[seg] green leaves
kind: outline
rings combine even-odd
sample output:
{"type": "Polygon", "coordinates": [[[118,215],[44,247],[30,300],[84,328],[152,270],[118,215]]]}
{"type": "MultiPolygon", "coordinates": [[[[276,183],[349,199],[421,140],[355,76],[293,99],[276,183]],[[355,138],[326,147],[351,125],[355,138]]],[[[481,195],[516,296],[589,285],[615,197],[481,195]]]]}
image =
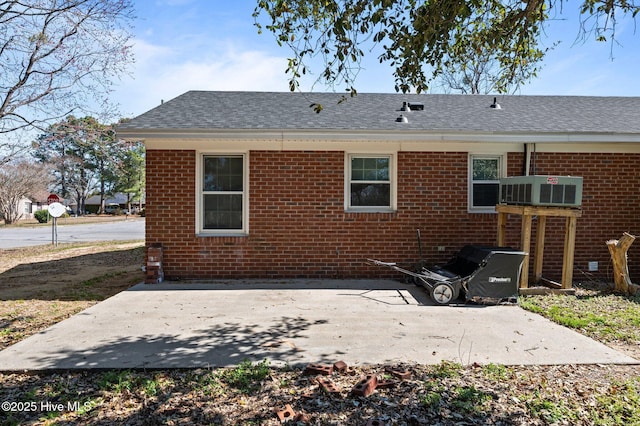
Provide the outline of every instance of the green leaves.
{"type": "MultiPolygon", "coordinates": [[[[262,31],[261,19],[265,14],[269,24],[265,27],[276,36],[277,44],[289,46],[293,55],[286,72],[291,75],[290,90],[297,90],[302,71],[310,71],[306,64],[318,58],[324,66],[316,82],[331,86],[342,85],[348,88],[354,86],[363,57],[377,47],[385,49],[379,57],[380,62],[387,62],[393,69],[396,91],[426,91],[434,81],[444,81],[452,89],[468,93],[512,91],[535,76],[547,50],[540,47],[540,41],[552,10],[564,13],[565,0],[450,0],[446,1],[398,0],[260,0],[253,13],[257,30],[262,31]]],[[[604,1],[585,0],[579,9],[585,20],[592,19],[593,27],[582,26],[583,30],[593,32],[595,41],[613,40],[616,21],[628,15],[635,17],[640,10],[640,6],[627,0],[604,1]]]]}

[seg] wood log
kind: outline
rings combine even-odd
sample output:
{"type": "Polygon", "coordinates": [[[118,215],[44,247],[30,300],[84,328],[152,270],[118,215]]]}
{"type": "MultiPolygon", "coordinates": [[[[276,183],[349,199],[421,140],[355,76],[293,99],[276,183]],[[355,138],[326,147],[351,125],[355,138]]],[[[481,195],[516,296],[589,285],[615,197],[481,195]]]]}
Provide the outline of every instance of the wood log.
{"type": "Polygon", "coordinates": [[[619,240],[610,240],[606,242],[606,244],[610,252],[613,264],[613,268],[615,291],[625,294],[630,294],[635,295],[640,290],[640,286],[634,285],[629,276],[627,257],[627,252],[636,237],[630,234],[625,232],[619,240]]]}

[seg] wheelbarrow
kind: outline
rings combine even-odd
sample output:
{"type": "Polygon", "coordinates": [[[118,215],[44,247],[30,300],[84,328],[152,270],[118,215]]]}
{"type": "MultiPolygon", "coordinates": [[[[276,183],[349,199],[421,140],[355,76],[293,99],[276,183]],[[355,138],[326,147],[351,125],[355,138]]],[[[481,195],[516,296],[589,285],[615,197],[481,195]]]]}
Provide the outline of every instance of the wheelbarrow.
{"type": "Polygon", "coordinates": [[[415,283],[424,286],[429,292],[431,299],[439,305],[447,305],[458,298],[463,292],[466,301],[488,304],[497,304],[505,301],[512,302],[517,301],[520,277],[522,266],[526,253],[506,247],[489,247],[474,245],[466,245],[448,262],[443,265],[423,266],[416,272],[401,267],[394,263],[371,259],[367,259],[368,263],[379,266],[387,267],[412,277],[415,283]]]}

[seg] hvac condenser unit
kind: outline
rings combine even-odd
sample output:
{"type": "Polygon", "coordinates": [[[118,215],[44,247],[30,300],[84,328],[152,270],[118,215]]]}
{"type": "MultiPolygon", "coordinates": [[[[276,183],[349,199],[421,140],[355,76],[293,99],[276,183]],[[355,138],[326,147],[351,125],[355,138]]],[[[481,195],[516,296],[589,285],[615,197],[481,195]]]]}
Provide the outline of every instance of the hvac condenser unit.
{"type": "Polygon", "coordinates": [[[576,207],[581,206],[582,198],[582,177],[562,176],[545,176],[535,175],[533,176],[525,176],[509,177],[500,179],[500,203],[505,204],[545,206],[576,207]]]}

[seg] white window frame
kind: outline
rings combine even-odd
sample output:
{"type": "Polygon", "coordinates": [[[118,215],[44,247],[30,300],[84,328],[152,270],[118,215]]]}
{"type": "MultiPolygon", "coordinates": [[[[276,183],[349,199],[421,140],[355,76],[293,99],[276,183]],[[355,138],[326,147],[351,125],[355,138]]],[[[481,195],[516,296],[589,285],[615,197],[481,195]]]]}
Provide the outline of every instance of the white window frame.
{"type": "Polygon", "coordinates": [[[477,182],[498,183],[500,178],[505,177],[506,169],[506,156],[502,154],[482,154],[470,153],[468,159],[468,213],[495,213],[495,206],[473,206],[473,187],[477,182]],[[493,159],[498,160],[498,180],[480,181],[474,181],[473,176],[473,165],[474,159],[493,159]]]}
{"type": "Polygon", "coordinates": [[[197,156],[196,171],[196,232],[198,236],[247,236],[249,232],[249,152],[213,152],[207,151],[205,152],[199,152],[197,156]],[[243,180],[242,203],[243,208],[242,215],[242,228],[237,230],[225,229],[204,229],[204,197],[205,193],[203,189],[204,167],[204,159],[211,156],[220,157],[242,157],[243,161],[243,180]]]}
{"type": "Polygon", "coordinates": [[[344,209],[348,212],[395,212],[397,209],[397,152],[374,152],[370,153],[350,152],[345,152],[344,195],[344,209]],[[389,168],[390,202],[389,206],[351,206],[351,180],[352,172],[351,168],[352,158],[389,158],[389,168]]]}

